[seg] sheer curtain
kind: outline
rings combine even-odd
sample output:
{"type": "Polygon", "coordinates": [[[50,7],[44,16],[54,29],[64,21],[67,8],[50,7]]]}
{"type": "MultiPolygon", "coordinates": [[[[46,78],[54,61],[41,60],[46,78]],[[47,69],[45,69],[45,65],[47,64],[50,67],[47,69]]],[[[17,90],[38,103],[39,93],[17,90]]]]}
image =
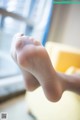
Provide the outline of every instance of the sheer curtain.
{"type": "Polygon", "coordinates": [[[32,36],[37,39],[44,43],[46,42],[47,38],[47,36],[49,29],[50,22],[52,9],[53,5],[53,0],[17,0],[0,0],[0,100],[4,98],[4,100],[6,96],[11,95],[12,95],[18,91],[24,91],[25,89],[23,80],[19,69],[12,59],[10,53],[10,49],[13,35],[18,32],[23,33],[27,35],[32,36]],[[5,97],[3,97],[4,95],[5,97]]]}
{"type": "MultiPolygon", "coordinates": [[[[1,13],[0,16],[0,78],[2,78],[14,75],[19,73],[20,72],[16,65],[11,58],[10,53],[10,48],[12,40],[13,35],[18,32],[22,32],[23,33],[25,32],[25,28],[26,24],[24,21],[19,21],[19,19],[17,20],[11,17],[2,15],[1,13]]],[[[25,0],[2,0],[2,1],[0,0],[0,8],[1,8],[11,13],[12,13],[23,16],[26,18],[27,18],[27,9],[26,11],[25,7],[28,8],[29,3],[26,3],[25,0]]]]}

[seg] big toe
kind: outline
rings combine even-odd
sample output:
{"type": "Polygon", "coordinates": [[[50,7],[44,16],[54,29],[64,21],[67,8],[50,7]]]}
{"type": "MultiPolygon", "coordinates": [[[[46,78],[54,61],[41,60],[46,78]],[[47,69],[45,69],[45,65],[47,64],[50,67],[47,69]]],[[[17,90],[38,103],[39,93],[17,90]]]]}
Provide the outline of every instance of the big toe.
{"type": "Polygon", "coordinates": [[[21,33],[18,33],[16,35],[14,35],[13,39],[12,39],[12,44],[11,44],[11,55],[12,57],[15,58],[16,55],[16,45],[18,46],[19,44],[18,43],[19,42],[19,40],[22,35],[21,33]],[[17,44],[18,44],[18,45],[17,44]]]}

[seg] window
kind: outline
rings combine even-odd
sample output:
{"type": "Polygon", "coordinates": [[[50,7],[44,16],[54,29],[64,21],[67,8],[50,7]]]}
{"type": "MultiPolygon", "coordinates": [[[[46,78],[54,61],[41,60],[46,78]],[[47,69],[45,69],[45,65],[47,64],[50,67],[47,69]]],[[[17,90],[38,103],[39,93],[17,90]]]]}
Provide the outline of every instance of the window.
{"type": "Polygon", "coordinates": [[[24,1],[26,0],[0,0],[0,14],[1,12],[0,17],[0,102],[4,99],[2,98],[6,99],[7,97],[5,96],[14,95],[12,94],[21,92],[25,90],[21,75],[20,76],[20,71],[19,69],[12,59],[10,53],[10,49],[13,35],[18,32],[24,33],[25,31],[26,23],[24,17],[24,15],[26,19],[27,15],[27,11],[26,13],[24,12],[25,8],[25,3],[24,1]]]}
{"type": "MultiPolygon", "coordinates": [[[[0,78],[1,78],[14,75],[19,73],[20,72],[16,65],[12,60],[10,54],[10,48],[12,40],[13,35],[18,32],[20,32],[24,33],[25,27],[26,25],[27,24],[22,21],[14,19],[14,16],[13,18],[5,15],[5,17],[2,13],[0,16],[0,78]]],[[[19,0],[19,2],[15,0],[8,0],[8,2],[4,0],[3,0],[1,1],[0,2],[0,7],[7,11],[11,12],[12,13],[16,13],[20,15],[22,13],[22,9],[24,11],[25,6],[24,6],[25,4],[26,3],[21,0],[19,0]]],[[[7,14],[6,12],[5,14],[7,14]]]]}
{"type": "MultiPolygon", "coordinates": [[[[53,0],[34,0],[34,3],[33,0],[0,0],[0,86],[2,82],[3,81],[5,80],[6,81],[2,83],[5,83],[11,79],[12,79],[12,75],[13,77],[21,74],[19,69],[12,59],[10,55],[10,48],[12,40],[13,35],[18,32],[25,33],[27,35],[31,35],[35,38],[39,40],[43,40],[42,39],[47,37],[45,36],[44,35],[46,26],[49,25],[48,19],[50,18],[49,15],[51,11],[52,1],[53,0]]],[[[11,84],[6,84],[8,85],[6,89],[7,90],[1,90],[3,89],[2,86],[0,90],[4,91],[8,90],[8,91],[12,89],[14,90],[14,86],[10,88],[11,84]]],[[[20,83],[18,79],[16,81],[19,82],[19,86],[20,86],[21,81],[20,79],[20,83]]],[[[23,78],[19,78],[21,79],[23,78]]],[[[16,88],[18,88],[17,86],[16,88]]]]}

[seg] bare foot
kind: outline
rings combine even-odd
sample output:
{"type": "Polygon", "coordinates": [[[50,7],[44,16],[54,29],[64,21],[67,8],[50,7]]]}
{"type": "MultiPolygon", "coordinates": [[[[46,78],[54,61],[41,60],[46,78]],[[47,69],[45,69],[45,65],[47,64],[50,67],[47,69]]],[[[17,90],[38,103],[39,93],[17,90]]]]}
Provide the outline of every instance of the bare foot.
{"type": "Polygon", "coordinates": [[[28,38],[29,42],[29,45],[27,41],[26,43],[26,45],[24,40],[21,41],[16,44],[16,54],[17,62],[23,71],[24,69],[25,73],[27,71],[33,75],[38,81],[42,87],[47,98],[51,101],[58,101],[60,99],[63,92],[64,91],[63,86],[63,81],[59,80],[59,76],[58,75],[53,68],[53,67],[50,60],[49,56],[46,50],[40,43],[40,42],[37,41],[33,39],[31,41],[31,38],[28,38]],[[25,45],[23,48],[24,43],[25,45]]]}
{"type": "Polygon", "coordinates": [[[36,88],[40,86],[40,84],[39,83],[33,75],[27,71],[21,68],[17,62],[17,57],[16,50],[16,46],[20,48],[21,51],[25,45],[26,44],[31,44],[33,41],[32,37],[29,42],[29,40],[28,37],[27,37],[22,34],[19,33],[14,36],[11,48],[11,54],[14,60],[18,65],[22,72],[26,87],[27,90],[32,91],[36,89],[36,88]],[[20,43],[24,43],[22,45],[22,47],[20,43]]]}

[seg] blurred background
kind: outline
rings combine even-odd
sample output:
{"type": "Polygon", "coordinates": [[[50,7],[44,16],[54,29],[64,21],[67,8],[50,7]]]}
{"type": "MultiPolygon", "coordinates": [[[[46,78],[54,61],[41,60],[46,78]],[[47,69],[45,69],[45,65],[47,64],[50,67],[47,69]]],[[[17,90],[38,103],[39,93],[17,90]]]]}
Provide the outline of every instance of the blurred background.
{"type": "MultiPolygon", "coordinates": [[[[26,35],[32,36],[36,39],[42,42],[43,45],[45,45],[46,41],[51,41],[55,42],[62,43],[73,46],[77,48],[79,48],[80,46],[80,7],[79,0],[68,0],[71,2],[78,2],[78,4],[63,4],[67,0],[54,0],[56,1],[50,0],[0,0],[0,101],[2,106],[0,106],[0,111],[6,111],[10,110],[14,111],[15,108],[10,107],[10,104],[9,107],[10,108],[9,110],[6,106],[6,110],[2,102],[10,98],[10,96],[12,97],[15,95],[19,95],[23,93],[25,93],[25,88],[20,71],[18,67],[16,65],[11,58],[10,54],[10,50],[12,39],[13,36],[18,32],[24,33],[26,35]],[[63,3],[62,4],[58,4],[57,2],[61,2],[63,3]]],[[[17,101],[16,105],[18,105],[17,110],[18,113],[18,109],[25,109],[22,106],[25,106],[23,96],[19,99],[21,103],[22,100],[21,108],[19,105],[20,105],[18,100],[17,101]]],[[[10,120],[12,120],[11,117],[10,120]]],[[[13,101],[12,104],[14,103],[13,101]]]]}
{"type": "Polygon", "coordinates": [[[45,29],[46,24],[48,20],[48,17],[50,13],[50,8],[52,3],[47,0],[47,2],[44,0],[42,3],[42,0],[41,1],[37,0],[31,1],[33,0],[26,1],[28,0],[0,0],[0,32],[0,64],[0,77],[2,77],[9,76],[14,74],[18,74],[19,72],[18,68],[15,69],[15,65],[14,63],[12,64],[12,59],[11,61],[10,56],[8,56],[10,52],[10,48],[12,40],[13,35],[17,33],[18,32],[20,32],[30,36],[32,36],[37,39],[41,41],[43,38],[43,36],[45,29]],[[11,71],[11,67],[12,65],[12,70],[11,71]],[[47,5],[46,6],[46,7],[43,6],[47,5]],[[6,58],[6,60],[3,59],[6,58]],[[36,33],[37,31],[37,35],[36,33]]]}

